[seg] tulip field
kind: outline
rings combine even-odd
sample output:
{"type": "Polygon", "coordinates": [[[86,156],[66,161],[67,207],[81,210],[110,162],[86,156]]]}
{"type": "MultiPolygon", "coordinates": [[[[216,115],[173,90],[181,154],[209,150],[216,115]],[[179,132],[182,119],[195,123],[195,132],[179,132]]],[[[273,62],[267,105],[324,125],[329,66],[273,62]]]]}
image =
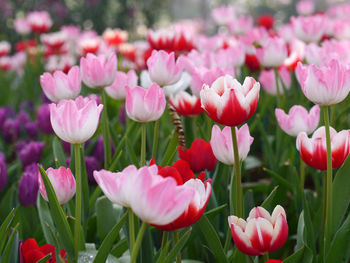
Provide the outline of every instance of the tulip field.
{"type": "Polygon", "coordinates": [[[350,60],[350,2],[333,1],[321,6],[316,0],[286,1],[290,4],[291,15],[283,17],[277,12],[253,12],[250,5],[213,5],[206,20],[196,19],[175,20],[137,28],[94,28],[85,23],[70,24],[55,20],[54,12],[40,9],[17,13],[0,33],[0,263],[66,262],[97,263],[205,263],[345,263],[350,262],[350,60]]]}

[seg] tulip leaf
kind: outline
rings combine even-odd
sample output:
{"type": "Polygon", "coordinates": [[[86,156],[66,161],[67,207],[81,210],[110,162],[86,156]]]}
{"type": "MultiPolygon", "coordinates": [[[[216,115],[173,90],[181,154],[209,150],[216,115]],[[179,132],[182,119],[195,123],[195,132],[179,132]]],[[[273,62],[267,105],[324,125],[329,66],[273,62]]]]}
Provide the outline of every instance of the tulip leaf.
{"type": "Polygon", "coordinates": [[[110,253],[111,254],[117,258],[121,257],[128,249],[128,243],[126,238],[124,238],[120,240],[119,241],[112,249],[110,253]]]}
{"type": "Polygon", "coordinates": [[[113,157],[111,164],[108,170],[111,171],[115,171],[117,166],[117,164],[121,156],[122,156],[123,150],[121,150],[120,149],[119,154],[115,154],[113,157]]]}
{"type": "Polygon", "coordinates": [[[185,245],[191,234],[192,230],[192,228],[188,228],[190,229],[180,238],[176,244],[170,251],[164,261],[159,261],[159,263],[170,263],[174,262],[174,260],[178,253],[180,253],[182,249],[185,245]]]}
{"type": "MultiPolygon", "coordinates": [[[[128,137],[130,133],[134,128],[134,127],[136,124],[136,122],[132,121],[133,122],[128,122],[128,126],[126,131],[123,136],[119,141],[119,143],[115,150],[115,154],[114,155],[112,158],[112,160],[114,160],[118,155],[125,142],[128,137]]],[[[113,163],[113,161],[111,162],[113,163]]]]}
{"type": "Polygon", "coordinates": [[[263,202],[263,203],[260,205],[266,209],[268,209],[272,202],[275,196],[279,186],[275,186],[273,190],[271,192],[263,202]]]}
{"type": "Polygon", "coordinates": [[[1,262],[16,262],[12,260],[9,258],[16,256],[18,253],[18,233],[17,229],[19,225],[19,223],[11,230],[12,232],[7,242],[1,257],[1,262]],[[14,256],[12,250],[15,250],[16,252],[14,256]]]}
{"type": "Polygon", "coordinates": [[[40,193],[37,199],[37,204],[38,214],[41,225],[46,242],[55,246],[56,247],[57,245],[55,241],[55,239],[49,228],[54,229],[54,224],[52,220],[47,202],[41,197],[40,193]]]}
{"type": "Polygon", "coordinates": [[[205,215],[203,215],[201,219],[197,222],[211,252],[214,254],[216,262],[218,262],[227,263],[227,259],[225,253],[218,235],[215,230],[213,226],[205,215]]]}
{"type": "Polygon", "coordinates": [[[0,241],[1,239],[0,246],[0,254],[4,245],[5,245],[6,237],[7,230],[8,230],[11,224],[14,217],[14,212],[15,210],[14,207],[8,215],[3,222],[0,227],[0,241]]]}
{"type": "Polygon", "coordinates": [[[333,209],[332,218],[333,222],[332,233],[335,233],[340,226],[343,219],[348,210],[350,202],[350,175],[349,177],[350,171],[350,157],[349,155],[344,164],[338,171],[334,179],[333,186],[333,209]]]}
{"type": "Polygon", "coordinates": [[[308,263],[312,263],[313,261],[313,255],[311,249],[306,246],[303,246],[295,252],[295,253],[283,260],[284,263],[301,263],[299,262],[308,263]]]}
{"type": "Polygon", "coordinates": [[[113,244],[118,236],[120,231],[126,220],[127,216],[127,212],[126,211],[119,221],[108,234],[103,241],[99,249],[93,262],[94,263],[101,263],[105,262],[111,249],[113,245],[113,244]]]}
{"type": "Polygon", "coordinates": [[[84,147],[80,147],[81,154],[80,152],[81,160],[81,177],[82,191],[83,203],[82,201],[83,207],[82,205],[83,213],[84,217],[82,219],[83,225],[86,226],[89,214],[89,196],[90,198],[89,190],[88,179],[85,162],[84,155],[84,147]]]}
{"type": "Polygon", "coordinates": [[[272,177],[281,185],[285,187],[291,191],[293,191],[293,188],[290,182],[289,182],[281,176],[273,171],[268,169],[264,167],[263,170],[266,172],[272,177]]]}
{"type": "Polygon", "coordinates": [[[177,151],[178,142],[177,139],[177,135],[174,130],[170,135],[170,139],[166,150],[163,156],[163,158],[160,165],[163,166],[165,166],[170,165],[177,151]]]}
{"type": "Polygon", "coordinates": [[[66,167],[66,159],[61,142],[57,137],[58,136],[55,136],[52,142],[52,146],[54,158],[55,163],[57,168],[62,167],[60,166],[66,167]]]}
{"type": "Polygon", "coordinates": [[[208,216],[206,217],[211,217],[211,218],[215,216],[225,208],[227,207],[227,204],[223,204],[223,205],[216,207],[204,213],[204,215],[208,216]]]}
{"type": "Polygon", "coordinates": [[[64,248],[72,259],[74,257],[73,244],[73,236],[67,220],[65,215],[59,203],[55,192],[47,175],[45,171],[42,167],[38,166],[46,189],[47,195],[49,201],[50,209],[51,216],[55,224],[58,231],[63,244],[64,248]]]}
{"type": "Polygon", "coordinates": [[[44,257],[38,261],[36,262],[39,263],[44,263],[52,256],[50,252],[49,254],[48,254],[44,257]]]}

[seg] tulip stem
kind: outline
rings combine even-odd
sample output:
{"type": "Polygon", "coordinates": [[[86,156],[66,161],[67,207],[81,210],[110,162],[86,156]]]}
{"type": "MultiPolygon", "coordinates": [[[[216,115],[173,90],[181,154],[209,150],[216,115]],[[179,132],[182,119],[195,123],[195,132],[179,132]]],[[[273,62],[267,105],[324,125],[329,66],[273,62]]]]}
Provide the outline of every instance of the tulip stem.
{"type": "Polygon", "coordinates": [[[137,259],[139,249],[141,245],[142,240],[146,229],[147,227],[147,223],[143,221],[139,232],[137,236],[135,244],[133,250],[131,254],[131,263],[135,263],[137,259]]]}
{"type": "Polygon", "coordinates": [[[81,174],[81,163],[80,148],[80,144],[74,144],[74,152],[75,166],[76,188],[76,198],[75,213],[75,217],[74,238],[75,236],[74,245],[75,257],[77,260],[79,250],[80,248],[80,230],[81,224],[82,202],[82,188],[81,183],[82,185],[81,174]]]}
{"type": "Polygon", "coordinates": [[[140,161],[141,167],[146,165],[146,123],[141,123],[141,163],[140,161]]]}
{"type": "Polygon", "coordinates": [[[129,227],[129,238],[130,248],[130,252],[131,254],[134,248],[135,240],[135,233],[134,218],[134,214],[131,208],[128,208],[129,212],[128,210],[129,227]]]}
{"type": "Polygon", "coordinates": [[[275,80],[276,89],[277,105],[278,108],[281,108],[281,97],[279,85],[279,80],[278,82],[279,78],[278,69],[276,68],[274,68],[275,80]]]}
{"type": "Polygon", "coordinates": [[[331,239],[332,221],[332,166],[332,160],[331,145],[330,134],[329,113],[329,109],[328,105],[323,107],[324,118],[326,137],[327,159],[327,165],[326,182],[326,212],[325,227],[324,238],[325,242],[324,251],[328,251],[331,239]]]}
{"type": "Polygon", "coordinates": [[[168,238],[168,231],[163,231],[162,240],[160,252],[159,259],[161,259],[165,258],[166,249],[165,248],[168,238]]]}
{"type": "Polygon", "coordinates": [[[301,158],[300,156],[300,172],[299,170],[300,174],[300,182],[302,194],[304,192],[305,176],[305,165],[302,159],[301,158]]]}
{"type": "Polygon", "coordinates": [[[102,89],[101,95],[103,107],[104,107],[102,111],[102,130],[104,149],[104,169],[108,169],[109,166],[111,161],[111,150],[110,135],[109,124],[107,106],[107,97],[106,92],[102,89]]]}
{"type": "MultiPolygon", "coordinates": [[[[234,157],[235,177],[236,194],[235,207],[235,215],[240,218],[244,217],[243,216],[243,200],[242,195],[243,195],[242,191],[241,182],[241,173],[239,156],[238,145],[237,141],[236,128],[235,127],[231,127],[232,136],[233,148],[234,157]]],[[[233,184],[231,180],[231,187],[232,185],[233,184]]]]}
{"type": "Polygon", "coordinates": [[[152,156],[156,161],[157,159],[157,153],[158,145],[159,129],[159,119],[155,121],[154,131],[153,142],[152,152],[152,156]]]}
{"type": "MultiPolygon", "coordinates": [[[[178,231],[176,231],[178,230],[174,231],[174,244],[175,242],[174,246],[175,245],[177,244],[179,240],[178,231]]],[[[181,252],[179,252],[176,257],[176,263],[181,263],[181,252]]]]}
{"type": "Polygon", "coordinates": [[[263,262],[265,262],[269,260],[269,255],[270,254],[266,253],[262,255],[263,259],[263,262]]]}

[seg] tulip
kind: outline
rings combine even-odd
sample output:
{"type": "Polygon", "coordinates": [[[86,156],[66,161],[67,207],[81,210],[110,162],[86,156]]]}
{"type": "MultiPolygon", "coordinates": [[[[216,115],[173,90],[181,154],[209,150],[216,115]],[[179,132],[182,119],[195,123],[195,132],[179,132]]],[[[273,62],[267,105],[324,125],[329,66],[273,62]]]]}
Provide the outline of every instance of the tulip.
{"type": "Polygon", "coordinates": [[[294,105],[287,114],[281,109],[275,109],[275,114],[279,125],[283,131],[292,136],[296,137],[300,132],[304,132],[307,134],[311,134],[317,127],[319,123],[320,117],[320,109],[318,104],[311,108],[310,113],[302,106],[298,105],[294,105]]]}
{"type": "Polygon", "coordinates": [[[126,207],[130,207],[137,216],[143,221],[150,224],[159,225],[166,225],[178,218],[186,209],[189,205],[194,195],[194,189],[186,186],[178,186],[174,178],[164,178],[157,174],[159,169],[155,165],[138,169],[134,166],[130,165],[121,172],[115,173],[104,170],[94,172],[94,176],[96,181],[108,199],[115,203],[126,207]]]}
{"type": "Polygon", "coordinates": [[[56,102],[65,99],[75,99],[79,95],[81,88],[81,84],[80,71],[78,66],[74,66],[69,70],[68,74],[65,74],[61,71],[55,71],[52,75],[47,72],[40,76],[40,83],[43,90],[45,94],[51,101],[56,102]]]}
{"type": "Polygon", "coordinates": [[[14,142],[19,138],[20,134],[20,124],[19,120],[15,119],[8,119],[4,122],[3,129],[3,133],[4,139],[8,142],[14,142]]]}
{"type": "MultiPolygon", "coordinates": [[[[325,127],[323,126],[316,130],[310,139],[305,132],[302,132],[298,135],[296,143],[297,150],[298,150],[303,161],[308,165],[313,168],[321,170],[327,170],[327,161],[326,138],[325,127]]],[[[341,167],[347,157],[349,153],[349,134],[347,130],[343,130],[337,133],[334,128],[330,127],[330,131],[332,164],[332,168],[335,169],[341,167]]]]}
{"type": "Polygon", "coordinates": [[[265,262],[266,263],[283,263],[283,261],[274,259],[271,259],[265,262]]]}
{"type": "Polygon", "coordinates": [[[44,11],[34,11],[27,14],[27,18],[26,19],[31,28],[31,31],[35,33],[39,33],[39,34],[47,32],[51,27],[52,25],[52,21],[48,12],[44,11]]]}
{"type": "MultiPolygon", "coordinates": [[[[234,18],[227,24],[229,25],[227,25],[230,31],[233,35],[243,35],[245,34],[253,28],[253,18],[250,16],[244,17],[246,16],[239,16],[241,17],[234,18]]],[[[238,54],[239,56],[243,54],[238,54]]]]}
{"type": "MultiPolygon", "coordinates": [[[[211,147],[216,158],[223,163],[228,165],[232,165],[235,163],[233,149],[232,135],[231,128],[226,126],[221,132],[220,126],[214,125],[212,129],[212,133],[210,143],[211,147]]],[[[251,144],[253,143],[254,138],[250,136],[248,124],[244,124],[239,130],[235,126],[236,131],[239,155],[239,160],[241,161],[245,160],[249,152],[251,144]]]]}
{"type": "Polygon", "coordinates": [[[14,28],[17,33],[21,35],[26,35],[30,33],[31,32],[31,28],[29,22],[24,18],[16,18],[14,21],[14,28]]]}
{"type": "Polygon", "coordinates": [[[101,168],[99,163],[97,159],[95,157],[91,156],[85,156],[84,159],[86,168],[86,172],[88,179],[88,183],[91,185],[95,185],[96,183],[95,178],[94,180],[93,172],[100,169],[101,168]]]}
{"type": "Polygon", "coordinates": [[[165,109],[166,103],[164,92],[156,83],[153,83],[148,90],[145,89],[139,86],[136,86],[132,88],[127,86],[126,89],[126,101],[125,105],[127,114],[129,118],[135,121],[140,122],[149,122],[157,120],[161,117],[165,109]]]}
{"type": "Polygon", "coordinates": [[[84,142],[91,138],[95,132],[98,126],[99,120],[100,115],[104,105],[101,104],[97,106],[96,101],[88,98],[84,98],[80,96],[74,100],[61,100],[57,105],[53,103],[50,106],[50,118],[53,129],[58,137],[63,140],[72,144],[79,144],[84,142]]]}
{"type": "MultiPolygon", "coordinates": [[[[267,70],[261,71],[260,75],[258,79],[262,86],[264,90],[270,94],[275,95],[277,94],[277,90],[274,70],[270,69],[272,70],[267,70]]],[[[286,67],[280,67],[278,70],[279,76],[278,80],[279,92],[283,93],[284,89],[282,89],[282,82],[286,89],[290,89],[291,83],[291,77],[290,73],[286,67]]]]}
{"type": "Polygon", "coordinates": [[[219,25],[224,25],[228,24],[231,20],[235,18],[235,11],[233,7],[231,6],[224,6],[224,5],[217,8],[213,9],[211,15],[213,20],[219,25]]]}
{"type": "Polygon", "coordinates": [[[315,2],[312,0],[303,0],[296,3],[296,9],[299,15],[303,15],[305,16],[310,15],[314,12],[315,8],[315,2]]]}
{"type": "MultiPolygon", "coordinates": [[[[72,199],[76,191],[76,184],[74,176],[69,168],[61,167],[57,169],[49,168],[46,171],[48,177],[56,194],[59,204],[61,205],[65,204],[72,199]]],[[[40,193],[45,200],[48,201],[47,193],[45,187],[41,174],[37,177],[39,178],[39,189],[40,193]]]]}
{"type": "Polygon", "coordinates": [[[176,96],[170,95],[169,99],[169,103],[173,106],[179,115],[186,116],[193,116],[201,114],[203,110],[201,106],[201,102],[199,98],[194,95],[190,95],[190,94],[184,91],[180,91],[180,92],[175,95],[176,96]]]}
{"type": "Polygon", "coordinates": [[[126,86],[133,87],[137,85],[138,78],[134,70],[130,70],[127,74],[121,71],[117,71],[115,80],[114,81],[111,86],[106,87],[105,90],[110,97],[114,99],[119,100],[125,99],[126,95],[126,86]]]}
{"type": "Polygon", "coordinates": [[[2,56],[6,56],[10,53],[11,47],[10,43],[6,41],[0,41],[0,57],[2,56]]]}
{"type": "Polygon", "coordinates": [[[28,122],[24,124],[24,128],[26,132],[26,133],[30,138],[35,140],[37,138],[38,134],[38,126],[36,121],[32,122],[28,122]]]}
{"type": "Polygon", "coordinates": [[[275,38],[270,38],[264,43],[262,48],[258,48],[256,51],[256,55],[258,59],[260,64],[266,67],[277,67],[283,64],[284,61],[287,57],[287,47],[285,41],[281,38],[273,37],[275,38]]]}
{"type": "Polygon", "coordinates": [[[296,76],[301,86],[303,92],[306,97],[312,102],[321,106],[327,106],[338,103],[342,101],[346,98],[349,93],[350,89],[350,69],[348,69],[344,66],[337,60],[333,60],[328,64],[330,65],[318,67],[314,65],[306,66],[299,62],[296,69],[296,76]]]}
{"type": "Polygon", "coordinates": [[[191,168],[191,170],[195,172],[195,173],[200,172],[206,170],[210,171],[214,169],[217,161],[213,153],[211,145],[202,139],[195,139],[192,143],[191,148],[187,149],[181,146],[178,147],[178,151],[180,159],[181,159],[188,162],[191,168]]]}
{"type": "Polygon", "coordinates": [[[2,153],[0,153],[0,191],[2,191],[5,187],[7,183],[8,177],[6,164],[5,155],[2,153]]]}
{"type": "Polygon", "coordinates": [[[242,253],[253,256],[260,255],[278,250],[283,246],[288,236],[288,226],[284,209],[277,204],[271,216],[263,207],[256,207],[251,210],[246,222],[244,219],[229,215],[228,220],[234,242],[236,246],[242,253]]]}
{"type": "Polygon", "coordinates": [[[114,29],[108,28],[103,32],[102,36],[103,38],[107,43],[108,45],[117,47],[121,44],[127,41],[128,37],[128,32],[126,31],[124,31],[118,28],[114,29]]]}
{"type": "Polygon", "coordinates": [[[42,152],[44,145],[44,143],[42,142],[38,142],[32,141],[30,142],[25,144],[19,152],[19,154],[18,154],[21,161],[23,167],[25,167],[31,164],[35,164],[40,161],[40,160],[42,156],[42,152]]]}
{"type": "Polygon", "coordinates": [[[60,52],[59,51],[66,42],[68,39],[68,37],[66,33],[62,31],[61,31],[53,33],[46,34],[42,34],[41,36],[41,40],[45,46],[49,49],[54,51],[54,53],[60,52]]]}
{"type": "Polygon", "coordinates": [[[116,77],[117,67],[117,58],[114,53],[107,59],[105,55],[96,56],[90,53],[85,56],[87,57],[82,57],[80,61],[81,77],[83,81],[88,87],[93,88],[103,88],[112,85],[116,77]]]}
{"type": "Polygon", "coordinates": [[[27,166],[21,178],[18,183],[18,193],[20,204],[23,206],[32,206],[36,205],[39,185],[38,187],[38,175],[39,171],[36,164],[32,164],[28,166],[27,166]]]}
{"type": "Polygon", "coordinates": [[[211,87],[207,85],[203,85],[200,95],[202,106],[210,118],[211,118],[216,122],[228,126],[237,126],[248,120],[256,110],[259,96],[260,84],[251,77],[246,77],[242,86],[236,79],[228,75],[220,77],[213,83],[211,87]]]}
{"type": "Polygon", "coordinates": [[[46,134],[51,134],[53,133],[53,129],[50,120],[50,109],[49,104],[47,104],[45,103],[40,106],[37,111],[37,124],[40,131],[46,134]]]}
{"type": "Polygon", "coordinates": [[[156,83],[160,86],[172,85],[179,81],[181,77],[183,67],[181,61],[175,61],[175,55],[173,52],[169,54],[162,50],[159,51],[153,50],[151,57],[147,61],[147,65],[151,80],[156,83]]]}
{"type": "Polygon", "coordinates": [[[264,15],[260,15],[257,19],[257,24],[267,29],[268,30],[272,29],[274,26],[274,17],[272,15],[266,14],[262,14],[264,15]]]}
{"type": "Polygon", "coordinates": [[[293,28],[296,37],[301,40],[307,43],[314,42],[318,42],[321,38],[324,33],[326,26],[327,20],[326,22],[326,17],[322,15],[313,15],[315,16],[310,16],[306,17],[300,16],[296,18],[295,17],[291,17],[291,24],[293,28]]]}

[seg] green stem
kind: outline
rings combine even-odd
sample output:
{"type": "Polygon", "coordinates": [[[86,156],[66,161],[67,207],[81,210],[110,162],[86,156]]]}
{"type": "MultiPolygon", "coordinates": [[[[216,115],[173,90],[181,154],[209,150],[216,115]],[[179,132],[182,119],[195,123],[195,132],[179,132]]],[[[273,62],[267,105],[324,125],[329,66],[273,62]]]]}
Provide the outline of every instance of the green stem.
{"type": "Polygon", "coordinates": [[[152,151],[152,156],[156,161],[157,154],[159,135],[159,120],[160,119],[156,120],[154,128],[153,144],[152,151]]]}
{"type": "Polygon", "coordinates": [[[241,180],[241,173],[239,156],[237,138],[236,132],[236,128],[235,127],[231,127],[233,145],[234,161],[235,172],[236,200],[235,199],[236,204],[236,208],[235,215],[240,218],[244,217],[243,216],[243,199],[242,195],[243,195],[242,191],[241,180]]]}
{"type": "Polygon", "coordinates": [[[270,254],[266,253],[262,255],[263,259],[263,262],[265,262],[269,260],[269,255],[270,254]]]}
{"type": "Polygon", "coordinates": [[[137,259],[139,249],[141,245],[142,240],[146,229],[147,227],[147,223],[143,221],[139,232],[137,236],[135,245],[133,250],[131,254],[131,263],[135,263],[137,259]]]}
{"type": "Polygon", "coordinates": [[[163,231],[162,240],[160,251],[161,251],[159,257],[159,259],[161,259],[165,258],[166,249],[165,249],[168,238],[168,231],[163,231]]]}
{"type": "Polygon", "coordinates": [[[110,135],[109,124],[107,106],[107,97],[106,93],[103,88],[101,94],[101,95],[103,107],[104,107],[102,113],[102,130],[104,149],[104,160],[105,158],[104,167],[107,170],[109,166],[111,161],[111,152],[110,135]]]}
{"type": "Polygon", "coordinates": [[[80,246],[80,230],[81,224],[82,202],[82,189],[81,168],[81,163],[80,148],[80,144],[74,144],[74,150],[75,166],[76,188],[76,195],[75,216],[75,220],[74,235],[75,239],[74,240],[74,244],[75,258],[77,259],[80,246]]]}
{"type": "Polygon", "coordinates": [[[324,119],[326,136],[327,160],[326,186],[326,216],[325,225],[326,223],[325,230],[324,238],[325,242],[324,251],[328,251],[331,239],[332,221],[332,166],[331,145],[330,134],[329,113],[329,109],[328,105],[323,107],[324,119]]]}
{"type": "MultiPolygon", "coordinates": [[[[178,242],[179,238],[177,229],[175,232],[174,230],[174,244],[175,242],[174,247],[178,242]]],[[[176,263],[181,263],[181,252],[179,252],[176,257],[176,263]]]]}
{"type": "Polygon", "coordinates": [[[128,212],[129,226],[129,236],[130,248],[130,252],[131,254],[134,248],[135,241],[135,237],[134,214],[131,208],[128,208],[128,212]]]}
{"type": "Polygon", "coordinates": [[[141,167],[146,165],[146,123],[141,123],[141,167]]]}
{"type": "Polygon", "coordinates": [[[305,175],[305,165],[302,159],[301,158],[300,156],[300,181],[302,194],[304,191],[305,175]]]}
{"type": "Polygon", "coordinates": [[[277,107],[280,108],[281,108],[281,96],[280,92],[279,81],[278,82],[279,78],[278,69],[276,68],[274,68],[275,78],[276,91],[277,103],[277,107]]]}
{"type": "Polygon", "coordinates": [[[235,170],[233,166],[232,169],[232,173],[230,185],[230,194],[229,198],[230,205],[229,210],[231,215],[235,214],[237,210],[237,207],[235,201],[234,203],[235,197],[235,177],[235,170]]]}

